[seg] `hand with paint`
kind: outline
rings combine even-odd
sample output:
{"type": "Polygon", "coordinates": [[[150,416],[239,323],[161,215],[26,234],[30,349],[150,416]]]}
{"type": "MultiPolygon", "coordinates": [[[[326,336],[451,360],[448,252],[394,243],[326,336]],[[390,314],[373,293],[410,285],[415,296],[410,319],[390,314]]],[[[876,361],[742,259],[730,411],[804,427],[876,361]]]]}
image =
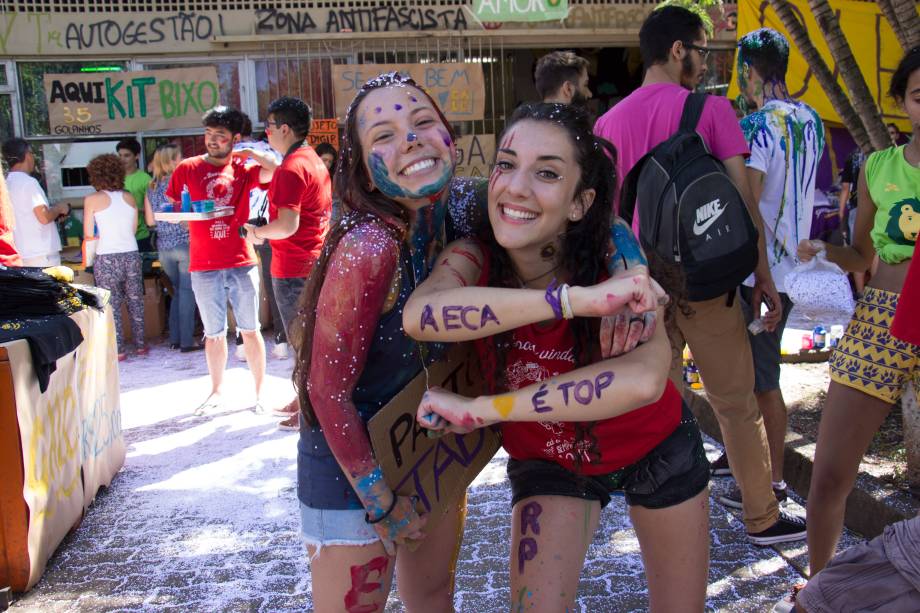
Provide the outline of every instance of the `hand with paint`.
{"type": "Polygon", "coordinates": [[[667,303],[668,297],[659,284],[644,271],[639,271],[635,273],[612,278],[593,286],[583,287],[573,287],[568,290],[575,315],[585,317],[600,317],[616,314],[627,308],[638,314],[655,310],[659,306],[667,303]]]}
{"type": "Polygon", "coordinates": [[[416,497],[399,496],[394,493],[395,498],[392,509],[389,513],[377,520],[368,514],[369,519],[378,535],[388,555],[395,556],[397,546],[404,546],[413,551],[425,536],[423,531],[428,519],[427,513],[420,515],[415,508],[416,497]]]}
{"type": "Polygon", "coordinates": [[[497,418],[487,421],[485,417],[475,416],[471,412],[475,410],[473,400],[438,387],[433,387],[424,394],[417,411],[417,422],[423,427],[436,432],[450,432],[460,434],[466,434],[478,428],[497,423],[497,418]]]}
{"type": "Polygon", "coordinates": [[[639,344],[647,342],[654,334],[657,324],[657,312],[649,311],[643,314],[638,314],[627,308],[618,313],[602,318],[600,329],[601,354],[603,358],[615,357],[629,352],[636,348],[639,344]]]}

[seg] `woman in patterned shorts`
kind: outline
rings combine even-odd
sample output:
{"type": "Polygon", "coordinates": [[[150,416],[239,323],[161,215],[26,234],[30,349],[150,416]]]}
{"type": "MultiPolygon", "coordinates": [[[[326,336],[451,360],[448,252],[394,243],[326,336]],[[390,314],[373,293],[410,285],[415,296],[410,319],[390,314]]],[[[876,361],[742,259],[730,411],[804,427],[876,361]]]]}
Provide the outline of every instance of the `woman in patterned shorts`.
{"type": "Polygon", "coordinates": [[[906,384],[913,381],[914,395],[920,382],[920,347],[891,336],[890,329],[920,229],[920,46],[905,54],[892,78],[889,93],[904,110],[913,128],[913,139],[907,144],[875,152],[867,160],[858,178],[858,200],[855,236],[852,246],[840,247],[817,241],[803,241],[798,248],[799,260],[808,261],[820,250],[826,250],[827,258],[848,272],[861,272],[868,269],[876,252],[880,260],[879,268],[858,300],[856,310],[843,337],[830,358],[831,381],[820,424],[808,502],[808,547],[812,575],[824,568],[834,553],[842,529],[846,499],[855,482],[860,462],[872,439],[894,404],[900,400],[906,384]]]}

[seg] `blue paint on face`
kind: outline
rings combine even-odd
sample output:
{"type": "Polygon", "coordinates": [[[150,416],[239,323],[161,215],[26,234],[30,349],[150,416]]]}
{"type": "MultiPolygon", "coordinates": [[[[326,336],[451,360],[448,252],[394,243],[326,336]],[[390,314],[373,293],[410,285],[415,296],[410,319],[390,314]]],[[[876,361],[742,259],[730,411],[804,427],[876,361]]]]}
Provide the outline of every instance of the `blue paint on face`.
{"type": "Polygon", "coordinates": [[[402,110],[402,108],[403,108],[401,104],[395,104],[394,107],[395,110],[398,111],[402,110]]]}
{"type": "Polygon", "coordinates": [[[375,107],[375,114],[376,112],[378,114],[382,112],[382,108],[380,107],[375,107]]]}
{"type": "Polygon", "coordinates": [[[452,167],[445,166],[441,176],[432,182],[423,186],[417,191],[408,191],[394,182],[390,177],[383,158],[377,152],[372,152],[369,157],[368,164],[374,183],[383,194],[391,198],[426,199],[437,194],[441,193],[450,180],[453,171],[452,167]]]}
{"type": "Polygon", "coordinates": [[[409,132],[407,135],[407,142],[416,142],[417,140],[417,136],[414,132],[409,132]]]}
{"type": "Polygon", "coordinates": [[[410,95],[410,98],[411,102],[416,103],[418,102],[417,98],[413,96],[410,95]]]}

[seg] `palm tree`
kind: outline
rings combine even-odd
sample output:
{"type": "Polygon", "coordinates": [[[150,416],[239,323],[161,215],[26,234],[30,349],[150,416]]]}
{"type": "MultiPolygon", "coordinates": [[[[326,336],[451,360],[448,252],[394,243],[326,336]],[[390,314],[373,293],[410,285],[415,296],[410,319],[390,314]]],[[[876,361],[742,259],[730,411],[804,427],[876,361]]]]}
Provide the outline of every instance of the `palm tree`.
{"type": "Polygon", "coordinates": [[[841,28],[836,14],[831,8],[827,0],[807,0],[813,15],[823,35],[840,74],[850,94],[851,101],[869,136],[873,149],[883,149],[891,146],[891,141],[878,108],[854,57],[849,44],[841,28]]]}
{"type": "Polygon", "coordinates": [[[836,78],[822,58],[811,40],[805,27],[796,14],[792,6],[785,0],[769,0],[771,6],[776,12],[788,32],[837,113],[862,151],[869,153],[874,149],[872,142],[860,116],[838,83],[836,78]]]}
{"type": "Polygon", "coordinates": [[[898,37],[899,43],[905,52],[920,45],[920,20],[918,16],[916,0],[877,0],[885,15],[898,37]],[[894,19],[886,10],[884,4],[890,4],[894,19]]]}

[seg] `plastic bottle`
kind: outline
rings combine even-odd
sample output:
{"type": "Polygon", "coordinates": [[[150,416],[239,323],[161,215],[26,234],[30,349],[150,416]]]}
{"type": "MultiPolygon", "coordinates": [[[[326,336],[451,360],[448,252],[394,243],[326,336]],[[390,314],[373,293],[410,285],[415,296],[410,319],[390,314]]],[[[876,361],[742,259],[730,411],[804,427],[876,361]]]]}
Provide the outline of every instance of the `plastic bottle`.
{"type": "Polygon", "coordinates": [[[765,326],[762,319],[759,318],[752,320],[748,326],[748,330],[751,334],[755,336],[761,333],[765,330],[765,326]]]}
{"type": "Polygon", "coordinates": [[[830,347],[836,347],[842,338],[844,331],[844,327],[841,325],[832,325],[830,331],[830,347]]]}
{"type": "Polygon", "coordinates": [[[813,348],[816,350],[823,350],[827,343],[827,331],[823,326],[819,325],[820,326],[815,327],[812,334],[813,342],[813,348]]]}
{"type": "Polygon", "coordinates": [[[191,201],[190,192],[187,185],[184,185],[183,189],[181,193],[181,212],[191,212],[191,201]]]}

